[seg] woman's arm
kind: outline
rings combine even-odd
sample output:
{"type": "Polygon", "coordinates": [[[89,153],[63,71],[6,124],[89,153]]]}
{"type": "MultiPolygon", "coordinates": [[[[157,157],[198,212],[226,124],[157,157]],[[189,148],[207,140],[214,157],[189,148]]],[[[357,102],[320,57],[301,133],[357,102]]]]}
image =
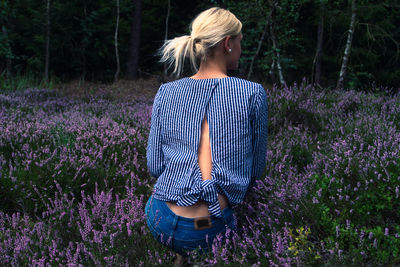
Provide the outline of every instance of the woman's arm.
{"type": "Polygon", "coordinates": [[[151,176],[158,178],[165,169],[165,165],[163,164],[164,160],[164,156],[162,151],[161,128],[161,120],[160,111],[161,101],[161,97],[162,85],[156,95],[153,104],[150,130],[146,152],[147,162],[147,166],[151,176]]]}
{"type": "Polygon", "coordinates": [[[268,137],[268,112],[267,95],[263,87],[260,84],[258,93],[255,100],[255,106],[253,115],[251,119],[253,152],[252,177],[249,187],[249,189],[252,187],[256,179],[260,179],[263,174],[266,164],[267,139],[268,137]]]}

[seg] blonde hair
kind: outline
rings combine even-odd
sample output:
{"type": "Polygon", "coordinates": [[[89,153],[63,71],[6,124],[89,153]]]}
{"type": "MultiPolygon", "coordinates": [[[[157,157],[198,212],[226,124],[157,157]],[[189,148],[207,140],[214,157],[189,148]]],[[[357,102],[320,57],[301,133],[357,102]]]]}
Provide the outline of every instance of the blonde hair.
{"type": "Polygon", "coordinates": [[[182,72],[185,58],[188,56],[190,60],[192,68],[197,72],[198,68],[196,60],[205,61],[208,56],[212,55],[212,48],[227,36],[236,36],[240,34],[242,26],[241,22],[229,11],[218,7],[214,7],[202,12],[195,18],[191,24],[191,29],[190,34],[165,41],[160,50],[161,57],[160,62],[166,62],[169,69],[173,64],[174,66],[173,74],[174,72],[178,77],[182,72]]]}

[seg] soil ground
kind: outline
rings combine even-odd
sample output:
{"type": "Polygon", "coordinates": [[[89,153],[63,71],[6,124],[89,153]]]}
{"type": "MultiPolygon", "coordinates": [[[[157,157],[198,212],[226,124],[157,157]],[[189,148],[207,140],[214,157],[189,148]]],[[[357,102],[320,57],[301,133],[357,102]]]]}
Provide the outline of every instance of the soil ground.
{"type": "Polygon", "coordinates": [[[127,80],[120,80],[110,84],[82,81],[77,80],[61,84],[55,86],[55,90],[61,95],[79,98],[86,98],[91,96],[106,97],[110,97],[113,99],[127,101],[138,96],[142,96],[149,99],[153,99],[162,82],[160,79],[154,78],[147,79],[140,79],[135,81],[127,80]]]}

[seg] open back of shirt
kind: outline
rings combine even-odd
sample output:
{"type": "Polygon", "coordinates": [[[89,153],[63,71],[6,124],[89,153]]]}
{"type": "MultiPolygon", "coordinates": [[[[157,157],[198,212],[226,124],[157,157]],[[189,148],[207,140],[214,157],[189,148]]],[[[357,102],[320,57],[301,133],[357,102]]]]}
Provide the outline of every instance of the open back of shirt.
{"type": "Polygon", "coordinates": [[[209,128],[206,115],[204,117],[201,129],[200,140],[198,150],[198,162],[202,176],[202,180],[207,180],[211,179],[212,161],[212,157],[210,141],[209,134],[209,128]]]}

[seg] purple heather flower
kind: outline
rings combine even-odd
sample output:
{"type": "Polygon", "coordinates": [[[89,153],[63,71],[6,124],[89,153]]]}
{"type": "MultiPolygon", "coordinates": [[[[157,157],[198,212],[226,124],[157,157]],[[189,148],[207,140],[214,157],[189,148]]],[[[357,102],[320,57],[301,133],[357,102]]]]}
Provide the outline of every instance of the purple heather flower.
{"type": "Polygon", "coordinates": [[[384,235],[387,236],[389,235],[389,229],[386,227],[384,231],[384,235]]]}
{"type": "Polygon", "coordinates": [[[371,240],[372,239],[374,235],[373,232],[369,232],[368,238],[371,240]]]}

